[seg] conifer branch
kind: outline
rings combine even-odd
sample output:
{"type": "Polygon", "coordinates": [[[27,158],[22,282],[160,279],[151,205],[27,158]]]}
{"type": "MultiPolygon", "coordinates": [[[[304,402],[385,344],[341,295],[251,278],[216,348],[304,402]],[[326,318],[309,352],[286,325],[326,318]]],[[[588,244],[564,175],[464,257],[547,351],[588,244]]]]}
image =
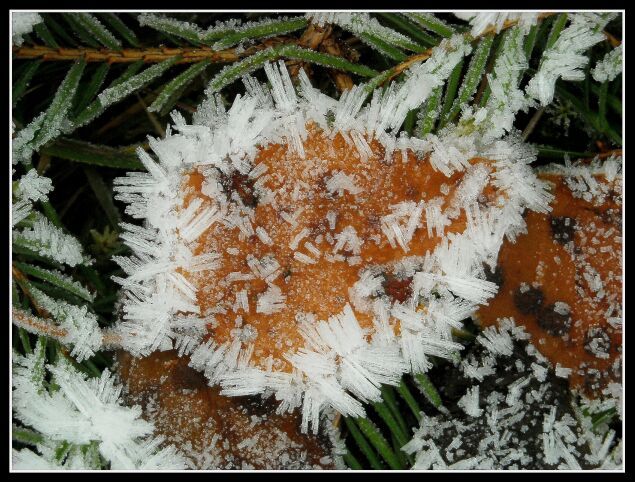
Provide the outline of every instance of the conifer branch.
{"type": "MultiPolygon", "coordinates": [[[[432,54],[434,48],[430,48],[422,52],[411,56],[394,67],[383,83],[389,82],[416,63],[422,62],[428,59],[432,54]]],[[[496,27],[492,26],[485,30],[480,34],[476,36],[472,36],[469,32],[463,35],[471,42],[474,42],[490,34],[496,33],[496,27]]],[[[506,30],[518,24],[518,19],[505,21],[500,31],[506,30]]],[[[538,20],[541,21],[555,14],[553,13],[545,12],[538,15],[538,20]]]]}
{"type": "Polygon", "coordinates": [[[145,63],[159,63],[179,55],[180,59],[175,63],[184,64],[208,60],[214,63],[230,63],[238,60],[252,53],[269,47],[274,44],[280,43],[280,39],[269,39],[263,43],[240,52],[235,48],[220,50],[214,50],[208,47],[195,47],[173,48],[168,47],[129,49],[116,50],[87,48],[53,48],[39,45],[33,46],[17,47],[13,49],[14,59],[40,59],[44,61],[69,61],[83,58],[86,62],[131,63],[141,60],[145,63]]]}

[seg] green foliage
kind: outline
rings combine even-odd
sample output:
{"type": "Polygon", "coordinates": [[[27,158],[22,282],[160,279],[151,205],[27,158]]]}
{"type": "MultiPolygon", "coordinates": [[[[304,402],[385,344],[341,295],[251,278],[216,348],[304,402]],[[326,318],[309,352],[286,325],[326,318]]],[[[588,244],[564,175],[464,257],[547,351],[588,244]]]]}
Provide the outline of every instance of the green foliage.
{"type": "MultiPolygon", "coordinates": [[[[39,215],[93,257],[84,256],[82,263],[69,263],[51,256],[37,242],[17,233],[13,238],[13,306],[39,317],[47,317],[32,297],[32,289],[75,306],[85,306],[103,328],[114,322],[118,287],[110,278],[123,275],[110,256],[126,251],[119,238],[119,222],[132,220],[112,194],[112,179],[123,171],[143,170],[134,149],[147,147],[147,135],[168,124],[170,112],[176,109],[188,117],[205,96],[218,93],[229,103],[243,88],[236,80],[249,73],[260,77],[264,63],[281,59],[292,65],[308,66],[312,83],[333,97],[339,95],[331,76],[335,71],[350,76],[354,83],[366,83],[367,91],[385,87],[388,78],[400,82],[408,72],[402,64],[464,30],[466,25],[448,13],[394,12],[370,14],[385,30],[357,33],[334,25],[332,38],[344,55],[334,55],[319,47],[314,50],[298,42],[309,23],[304,16],[285,18],[270,14],[171,13],[167,15],[99,12],[46,13],[25,43],[53,48],[106,49],[118,54],[124,49],[154,49],[168,47],[225,50],[232,55],[221,61],[212,56],[181,66],[182,57],[165,54],[160,62],[139,60],[124,65],[116,63],[14,58],[12,92],[14,130],[13,155],[22,165],[15,165],[14,181],[35,166],[40,174],[53,179],[54,189],[49,199],[34,203],[32,215],[17,226],[23,230],[39,215]]],[[[549,16],[522,36],[518,28],[471,40],[474,51],[455,68],[445,84],[435,87],[425,103],[409,115],[402,130],[422,138],[458,121],[464,107],[485,107],[493,96],[489,84],[496,64],[512,44],[527,57],[529,68],[517,74],[521,90],[541,65],[543,51],[553,46],[570,21],[570,15],[565,13],[549,16]]],[[[442,393],[425,373],[404,378],[397,387],[382,387],[382,401],[367,405],[368,418],[343,417],[342,432],[349,450],[343,458],[351,468],[406,469],[414,462],[401,449],[426,413],[444,410],[442,393]]],[[[538,149],[539,163],[594,156],[599,143],[616,150],[622,147],[622,77],[602,83],[593,80],[588,67],[584,82],[556,82],[556,99],[571,108],[567,133],[555,123],[556,114],[546,109],[528,134],[538,149]]],[[[14,326],[13,349],[21,355],[35,351],[39,358],[32,375],[42,387],[54,383],[44,377],[44,367],[69,351],[53,337],[39,336],[14,326]]],[[[76,365],[90,376],[97,376],[112,362],[108,354],[100,353],[76,365]]],[[[13,441],[27,446],[39,443],[42,436],[25,427],[13,426],[13,441]]],[[[605,42],[588,51],[592,66],[610,50],[605,42]]],[[[614,420],[614,410],[593,414],[593,427],[614,420]]],[[[537,109],[519,115],[514,126],[524,131],[537,109]]],[[[607,29],[614,38],[622,38],[621,19],[609,23],[607,29]]],[[[92,453],[94,468],[103,465],[94,446],[82,447],[87,457],[92,453]]],[[[63,444],[56,448],[61,461],[74,447],[63,444]]]]}

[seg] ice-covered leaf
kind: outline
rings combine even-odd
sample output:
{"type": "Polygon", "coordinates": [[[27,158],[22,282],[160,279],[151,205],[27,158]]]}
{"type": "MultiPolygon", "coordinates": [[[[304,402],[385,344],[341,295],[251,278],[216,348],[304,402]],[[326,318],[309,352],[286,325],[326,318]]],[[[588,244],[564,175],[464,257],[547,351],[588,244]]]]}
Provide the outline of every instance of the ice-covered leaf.
{"type": "Polygon", "coordinates": [[[461,108],[469,103],[474,95],[485,70],[485,65],[489,56],[494,37],[492,36],[485,36],[479,43],[472,56],[467,70],[457,96],[452,106],[447,115],[447,121],[452,121],[456,115],[460,112],[461,108]]]}
{"type": "Polygon", "coordinates": [[[342,70],[351,72],[366,77],[376,76],[378,72],[359,63],[353,63],[339,57],[291,45],[283,45],[265,49],[224,68],[210,82],[206,91],[207,95],[209,96],[219,91],[227,85],[259,68],[267,62],[283,57],[297,60],[301,60],[342,70]]]}
{"type": "Polygon", "coordinates": [[[155,100],[147,109],[151,112],[157,112],[171,109],[181,92],[203,72],[211,63],[207,59],[192,65],[172,80],[166,84],[155,100]]]}
{"type": "Polygon", "coordinates": [[[71,68],[56,93],[42,120],[41,127],[32,142],[31,147],[35,150],[60,134],[62,129],[63,123],[72,104],[73,99],[76,94],[79,82],[86,64],[84,60],[78,60],[71,68]]]}
{"type": "Polygon", "coordinates": [[[225,49],[249,40],[258,39],[263,39],[278,35],[287,34],[300,29],[306,26],[308,22],[304,17],[295,17],[293,18],[284,17],[277,19],[268,19],[250,22],[245,23],[237,27],[230,33],[222,37],[211,46],[215,50],[220,50],[225,49]]]}
{"type": "Polygon", "coordinates": [[[42,149],[42,152],[62,159],[93,165],[119,169],[125,169],[138,170],[144,168],[135,155],[131,149],[115,148],[110,146],[94,144],[88,142],[62,137],[42,149]]]}
{"type": "Polygon", "coordinates": [[[77,21],[100,43],[105,47],[116,50],[121,49],[121,43],[99,20],[96,16],[90,13],[82,12],[78,12],[74,14],[77,21]]]}
{"type": "Polygon", "coordinates": [[[525,33],[520,27],[514,27],[504,32],[498,55],[496,59],[492,73],[487,76],[490,89],[490,94],[483,110],[478,111],[474,114],[476,122],[481,125],[487,139],[499,138],[511,130],[517,112],[526,109],[528,105],[525,95],[518,87],[520,79],[528,64],[524,48],[525,33]]]}
{"type": "Polygon", "coordinates": [[[420,12],[406,12],[404,15],[428,30],[444,37],[448,38],[455,34],[455,29],[432,13],[420,12]]]}
{"type": "Polygon", "coordinates": [[[24,273],[46,281],[67,291],[80,298],[90,302],[94,301],[94,295],[89,292],[86,288],[69,276],[62,273],[56,270],[51,270],[33,265],[14,261],[14,264],[24,273]]]}
{"type": "Polygon", "coordinates": [[[36,60],[27,63],[17,80],[13,83],[12,90],[12,105],[15,109],[16,104],[24,94],[28,88],[29,84],[39,67],[42,61],[36,60]]]}
{"type": "Polygon", "coordinates": [[[134,31],[129,28],[119,17],[116,13],[101,13],[100,16],[104,21],[107,24],[115,31],[133,47],[139,47],[140,45],[139,41],[134,31]]]}
{"type": "Polygon", "coordinates": [[[115,86],[110,87],[99,94],[98,98],[102,108],[105,108],[123,99],[153,81],[174,65],[179,58],[175,56],[158,64],[151,66],[142,72],[115,86]]]}
{"type": "Polygon", "coordinates": [[[198,25],[188,22],[182,21],[169,17],[152,13],[141,13],[137,18],[140,25],[149,27],[154,29],[186,40],[194,44],[200,44],[203,35],[203,31],[198,25]]]}
{"type": "Polygon", "coordinates": [[[87,107],[97,94],[110,70],[110,66],[107,62],[99,65],[88,82],[81,85],[79,91],[78,97],[73,110],[75,115],[83,111],[87,107]]]}
{"type": "Polygon", "coordinates": [[[65,233],[59,228],[55,226],[47,219],[43,217],[39,217],[32,226],[21,231],[13,233],[13,242],[30,249],[40,255],[61,263],[67,264],[71,267],[81,263],[86,264],[90,263],[90,259],[83,254],[83,249],[80,242],[74,237],[65,233]]]}
{"type": "Polygon", "coordinates": [[[334,24],[358,36],[364,43],[377,50],[381,53],[397,61],[403,61],[407,56],[400,50],[403,49],[415,52],[422,52],[424,48],[405,35],[395,30],[381,24],[377,19],[372,17],[366,12],[341,13],[332,12],[308,13],[307,16],[313,23],[319,26],[327,24],[334,24]]]}
{"type": "Polygon", "coordinates": [[[525,31],[537,22],[538,17],[538,13],[524,12],[519,13],[511,12],[461,12],[454,15],[461,19],[468,21],[472,27],[471,34],[473,37],[477,37],[484,33],[487,29],[492,29],[498,34],[504,27],[510,23],[516,23],[525,31]]]}

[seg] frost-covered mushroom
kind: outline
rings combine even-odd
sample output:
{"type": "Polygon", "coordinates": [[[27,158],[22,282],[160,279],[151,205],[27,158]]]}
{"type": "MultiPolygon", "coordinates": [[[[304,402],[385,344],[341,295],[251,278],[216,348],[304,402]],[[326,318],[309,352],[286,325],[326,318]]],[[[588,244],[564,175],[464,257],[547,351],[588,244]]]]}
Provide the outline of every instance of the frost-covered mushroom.
{"type": "Polygon", "coordinates": [[[552,185],[555,196],[551,214],[528,213],[526,219],[528,232],[518,237],[515,244],[505,242],[500,252],[495,278],[501,287],[498,295],[478,311],[477,316],[483,326],[491,326],[497,319],[511,316],[537,340],[536,346],[557,368],[559,373],[569,377],[571,386],[595,398],[612,383],[620,383],[622,367],[622,189],[621,158],[610,158],[601,163],[577,163],[567,166],[551,165],[539,170],[539,177],[552,185]]]}
{"type": "Polygon", "coordinates": [[[156,352],[146,358],[135,358],[123,351],[117,355],[117,372],[124,387],[124,398],[128,404],[141,406],[145,418],[153,424],[156,435],[164,437],[166,442],[177,446],[188,461],[188,467],[202,470],[211,469],[244,469],[269,470],[328,469],[345,468],[341,458],[346,449],[338,438],[337,430],[332,423],[326,424],[330,429],[319,436],[300,434],[298,415],[275,414],[272,402],[262,403],[259,397],[227,397],[220,395],[218,387],[209,387],[203,374],[188,366],[188,357],[179,357],[175,351],[156,352]]]}
{"type": "Polygon", "coordinates": [[[129,277],[117,280],[124,286],[123,319],[115,328],[124,349],[136,356],[173,348],[190,357],[190,365],[204,373],[210,385],[221,384],[224,394],[275,396],[280,413],[302,406],[302,430],[317,429],[321,412],[328,406],[346,415],[364,416],[363,402],[380,400],[379,384],[397,384],[403,372],[426,372],[430,356],[451,358],[462,347],[452,339],[452,329],[496,293],[497,285],[485,279],[484,264],[493,264],[505,236],[512,238],[524,229],[523,209],[547,212],[550,195],[528,165],[535,155],[514,136],[487,142],[480,134],[451,132],[422,139],[395,136],[409,110],[419,105],[442,74],[461,58],[465,44],[455,39],[444,43],[430,60],[413,71],[404,83],[373,94],[371,102],[362,107],[368,94],[364,86],[356,86],[336,101],[313,88],[303,72],[296,91],[284,66],[266,65],[270,87],[245,78],[247,90],[226,112],[219,99],[210,98],[199,110],[189,126],[178,113],[164,140],[149,140],[156,159],[140,149],[139,155],[148,173],[131,173],[115,182],[118,198],[128,203],[127,213],[145,221],[143,226],[126,224],[122,237],[134,251],[133,257],[116,259],[129,277]]]}

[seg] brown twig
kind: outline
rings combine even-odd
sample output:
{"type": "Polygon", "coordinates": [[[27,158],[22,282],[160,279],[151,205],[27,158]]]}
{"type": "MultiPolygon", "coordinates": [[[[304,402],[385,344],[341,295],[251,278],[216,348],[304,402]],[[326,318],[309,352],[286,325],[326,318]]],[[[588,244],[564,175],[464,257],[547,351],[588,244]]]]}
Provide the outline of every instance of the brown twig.
{"type": "Polygon", "coordinates": [[[615,149],[607,151],[599,153],[598,153],[596,157],[603,159],[613,156],[621,157],[622,155],[622,149],[615,149]]]}
{"type": "MultiPolygon", "coordinates": [[[[341,57],[351,60],[350,56],[346,51],[332,35],[333,31],[330,25],[321,26],[314,24],[310,24],[303,33],[298,41],[298,46],[313,50],[317,50],[341,57]]],[[[336,70],[330,69],[329,73],[340,93],[351,88],[354,84],[352,79],[347,73],[336,70]]],[[[288,60],[286,63],[292,77],[296,76],[302,67],[310,76],[311,72],[311,66],[308,62],[293,60],[288,60]]]]}
{"type": "MultiPolygon", "coordinates": [[[[95,138],[100,138],[108,131],[116,127],[126,120],[130,118],[134,114],[143,110],[143,105],[137,102],[133,104],[125,110],[120,114],[114,117],[101,127],[95,132],[95,138]]],[[[158,94],[153,92],[144,98],[144,103],[152,103],[158,94]]]]}
{"type": "Polygon", "coordinates": [[[45,317],[49,317],[50,315],[47,311],[42,308],[35,302],[34,298],[31,293],[28,284],[28,280],[26,276],[14,265],[12,265],[12,273],[13,277],[16,281],[20,287],[23,292],[27,297],[38,313],[39,316],[45,317]]]}
{"type": "Polygon", "coordinates": [[[208,59],[215,63],[229,63],[240,59],[244,54],[237,53],[235,49],[229,49],[217,51],[207,47],[195,48],[170,48],[166,47],[116,50],[84,48],[54,48],[36,45],[32,46],[17,47],[12,50],[15,59],[39,59],[45,61],[70,61],[82,58],[87,62],[130,63],[141,60],[147,63],[158,63],[179,55],[181,57],[176,63],[193,63],[208,59]]]}
{"type": "MultiPolygon", "coordinates": [[[[22,291],[26,295],[39,316],[34,316],[23,310],[12,307],[12,321],[15,325],[24,329],[31,333],[50,337],[62,343],[66,343],[69,334],[67,330],[50,322],[51,314],[40,306],[34,299],[28,287],[28,278],[14,265],[12,265],[12,272],[13,276],[18,283],[22,291]]],[[[108,330],[102,330],[102,346],[106,349],[115,349],[121,347],[121,339],[119,335],[115,334],[108,330]]]]}
{"type": "Polygon", "coordinates": [[[526,142],[528,138],[534,130],[545,111],[545,107],[542,107],[536,111],[533,115],[525,128],[522,133],[522,140],[526,142]]]}
{"type": "Polygon", "coordinates": [[[178,56],[176,63],[183,64],[194,63],[209,59],[213,63],[229,63],[237,61],[254,53],[282,43],[291,44],[297,44],[298,39],[286,36],[279,36],[264,40],[260,43],[243,50],[232,48],[221,50],[214,50],[209,47],[191,47],[177,48],[165,47],[113,50],[109,49],[79,48],[68,48],[64,47],[54,48],[39,45],[31,46],[13,47],[13,55],[15,59],[39,59],[45,61],[70,61],[83,59],[87,62],[130,63],[141,60],[145,63],[158,63],[178,56]]]}
{"type": "MultiPolygon", "coordinates": [[[[29,332],[38,335],[46,336],[54,339],[62,343],[66,343],[69,335],[67,330],[49,322],[49,320],[33,316],[25,311],[12,306],[12,322],[17,326],[24,329],[29,332]]],[[[117,349],[121,347],[121,338],[117,335],[105,329],[102,333],[102,347],[110,349],[117,349]]]]}
{"type": "Polygon", "coordinates": [[[157,119],[155,114],[153,112],[149,111],[146,103],[137,91],[136,95],[138,102],[146,113],[148,118],[153,126],[156,132],[161,138],[165,137],[165,131],[157,119]]]}
{"type": "MultiPolygon", "coordinates": [[[[347,58],[348,60],[352,60],[338,40],[332,37],[328,37],[322,44],[320,50],[332,55],[347,58]]],[[[331,69],[330,74],[339,92],[343,92],[352,88],[354,83],[350,75],[344,72],[331,69]]]]}
{"type": "Polygon", "coordinates": [[[607,31],[604,31],[604,34],[611,46],[615,48],[621,45],[622,41],[618,39],[607,31]]]}
{"type": "Polygon", "coordinates": [[[12,307],[12,320],[15,325],[22,328],[31,333],[47,336],[55,339],[61,342],[65,341],[69,333],[64,329],[57,326],[53,325],[46,320],[41,318],[32,316],[28,313],[22,310],[12,307]]]}
{"type": "MultiPolygon", "coordinates": [[[[310,23],[302,34],[297,43],[298,46],[314,50],[316,50],[325,39],[330,36],[332,32],[332,28],[328,26],[321,27],[310,23]]],[[[291,77],[296,77],[302,67],[309,76],[310,74],[310,65],[305,62],[297,60],[287,60],[286,63],[291,77]]]]}

